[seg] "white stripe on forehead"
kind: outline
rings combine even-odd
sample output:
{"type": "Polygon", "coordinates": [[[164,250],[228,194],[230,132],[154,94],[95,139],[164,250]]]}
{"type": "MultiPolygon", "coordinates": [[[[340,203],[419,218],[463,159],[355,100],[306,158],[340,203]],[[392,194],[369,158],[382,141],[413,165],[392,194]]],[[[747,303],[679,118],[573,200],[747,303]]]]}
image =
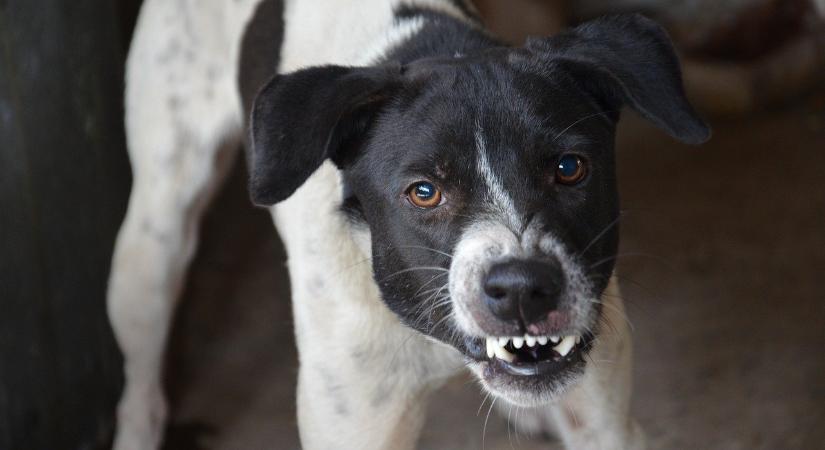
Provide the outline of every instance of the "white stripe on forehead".
{"type": "Polygon", "coordinates": [[[496,208],[501,214],[507,225],[513,230],[520,230],[522,223],[521,218],[516,211],[513,200],[503,187],[500,179],[493,171],[488,158],[483,129],[480,122],[476,121],[475,139],[477,150],[477,168],[483,179],[486,185],[490,200],[496,208]]]}

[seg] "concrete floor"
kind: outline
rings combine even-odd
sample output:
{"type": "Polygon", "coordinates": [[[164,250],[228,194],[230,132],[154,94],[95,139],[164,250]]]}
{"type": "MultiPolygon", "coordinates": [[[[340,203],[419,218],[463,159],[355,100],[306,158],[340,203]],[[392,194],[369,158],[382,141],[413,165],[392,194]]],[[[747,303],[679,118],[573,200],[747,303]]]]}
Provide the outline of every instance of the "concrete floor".
{"type": "MultiPolygon", "coordinates": [[[[791,110],[736,122],[716,122],[713,141],[698,149],[679,145],[630,114],[623,121],[619,138],[620,183],[623,202],[622,245],[619,269],[636,342],[634,414],[646,430],[651,449],[825,449],[825,221],[825,103],[821,99],[791,110]]],[[[168,387],[173,403],[173,425],[168,432],[168,449],[298,449],[294,413],[294,391],[297,368],[282,253],[266,213],[248,206],[240,168],[211,210],[204,226],[203,239],[175,326],[168,366],[168,387]]],[[[458,378],[434,401],[421,448],[480,449],[486,407],[477,415],[482,396],[468,378],[458,378]]],[[[488,449],[560,448],[557,444],[516,436],[494,411],[487,426],[485,444],[488,449]]]]}

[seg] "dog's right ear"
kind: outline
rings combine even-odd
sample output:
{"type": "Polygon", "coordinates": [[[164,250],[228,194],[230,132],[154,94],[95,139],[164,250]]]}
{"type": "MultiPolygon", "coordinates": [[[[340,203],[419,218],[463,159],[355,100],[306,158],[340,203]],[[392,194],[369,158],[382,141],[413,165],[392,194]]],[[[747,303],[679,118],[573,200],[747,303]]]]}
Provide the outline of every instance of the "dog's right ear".
{"type": "Polygon", "coordinates": [[[251,148],[248,160],[251,166],[250,193],[253,202],[260,205],[271,205],[287,198],[328,158],[340,167],[352,157],[352,152],[359,144],[379,110],[400,85],[401,66],[358,68],[336,66],[325,66],[305,69],[286,75],[275,75],[259,92],[255,99],[251,115],[251,148]]]}

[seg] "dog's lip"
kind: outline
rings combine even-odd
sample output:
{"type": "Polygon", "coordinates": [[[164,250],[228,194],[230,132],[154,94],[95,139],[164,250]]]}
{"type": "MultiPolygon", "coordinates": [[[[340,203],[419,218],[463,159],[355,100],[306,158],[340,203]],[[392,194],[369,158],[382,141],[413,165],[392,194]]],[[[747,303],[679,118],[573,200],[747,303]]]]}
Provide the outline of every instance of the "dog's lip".
{"type": "Polygon", "coordinates": [[[488,361],[488,365],[495,369],[498,369],[510,375],[520,377],[529,377],[548,376],[558,374],[562,372],[575,362],[582,362],[579,352],[561,361],[546,360],[533,363],[510,363],[506,361],[495,358],[488,361]]]}

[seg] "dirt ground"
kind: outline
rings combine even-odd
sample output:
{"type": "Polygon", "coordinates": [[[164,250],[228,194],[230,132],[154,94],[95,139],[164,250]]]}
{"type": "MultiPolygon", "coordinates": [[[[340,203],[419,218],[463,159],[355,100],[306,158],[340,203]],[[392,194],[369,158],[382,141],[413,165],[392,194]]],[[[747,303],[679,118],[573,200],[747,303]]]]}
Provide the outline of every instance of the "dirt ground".
{"type": "MultiPolygon", "coordinates": [[[[630,319],[635,327],[635,388],[632,411],[647,433],[651,449],[813,449],[825,446],[825,254],[825,103],[808,102],[803,106],[746,120],[713,122],[714,138],[699,149],[680,145],[629,113],[623,120],[618,143],[620,182],[623,206],[621,258],[618,266],[630,319]]],[[[168,387],[173,403],[173,423],[167,438],[167,448],[250,449],[298,449],[294,401],[297,367],[282,251],[266,213],[249,207],[240,167],[214,204],[204,225],[202,242],[176,323],[168,365],[168,387]]],[[[483,397],[468,377],[458,377],[433,401],[420,446],[427,449],[481,449],[486,406],[477,414],[483,397]]],[[[485,449],[560,448],[559,444],[516,435],[494,411],[486,430],[485,449]]]]}

